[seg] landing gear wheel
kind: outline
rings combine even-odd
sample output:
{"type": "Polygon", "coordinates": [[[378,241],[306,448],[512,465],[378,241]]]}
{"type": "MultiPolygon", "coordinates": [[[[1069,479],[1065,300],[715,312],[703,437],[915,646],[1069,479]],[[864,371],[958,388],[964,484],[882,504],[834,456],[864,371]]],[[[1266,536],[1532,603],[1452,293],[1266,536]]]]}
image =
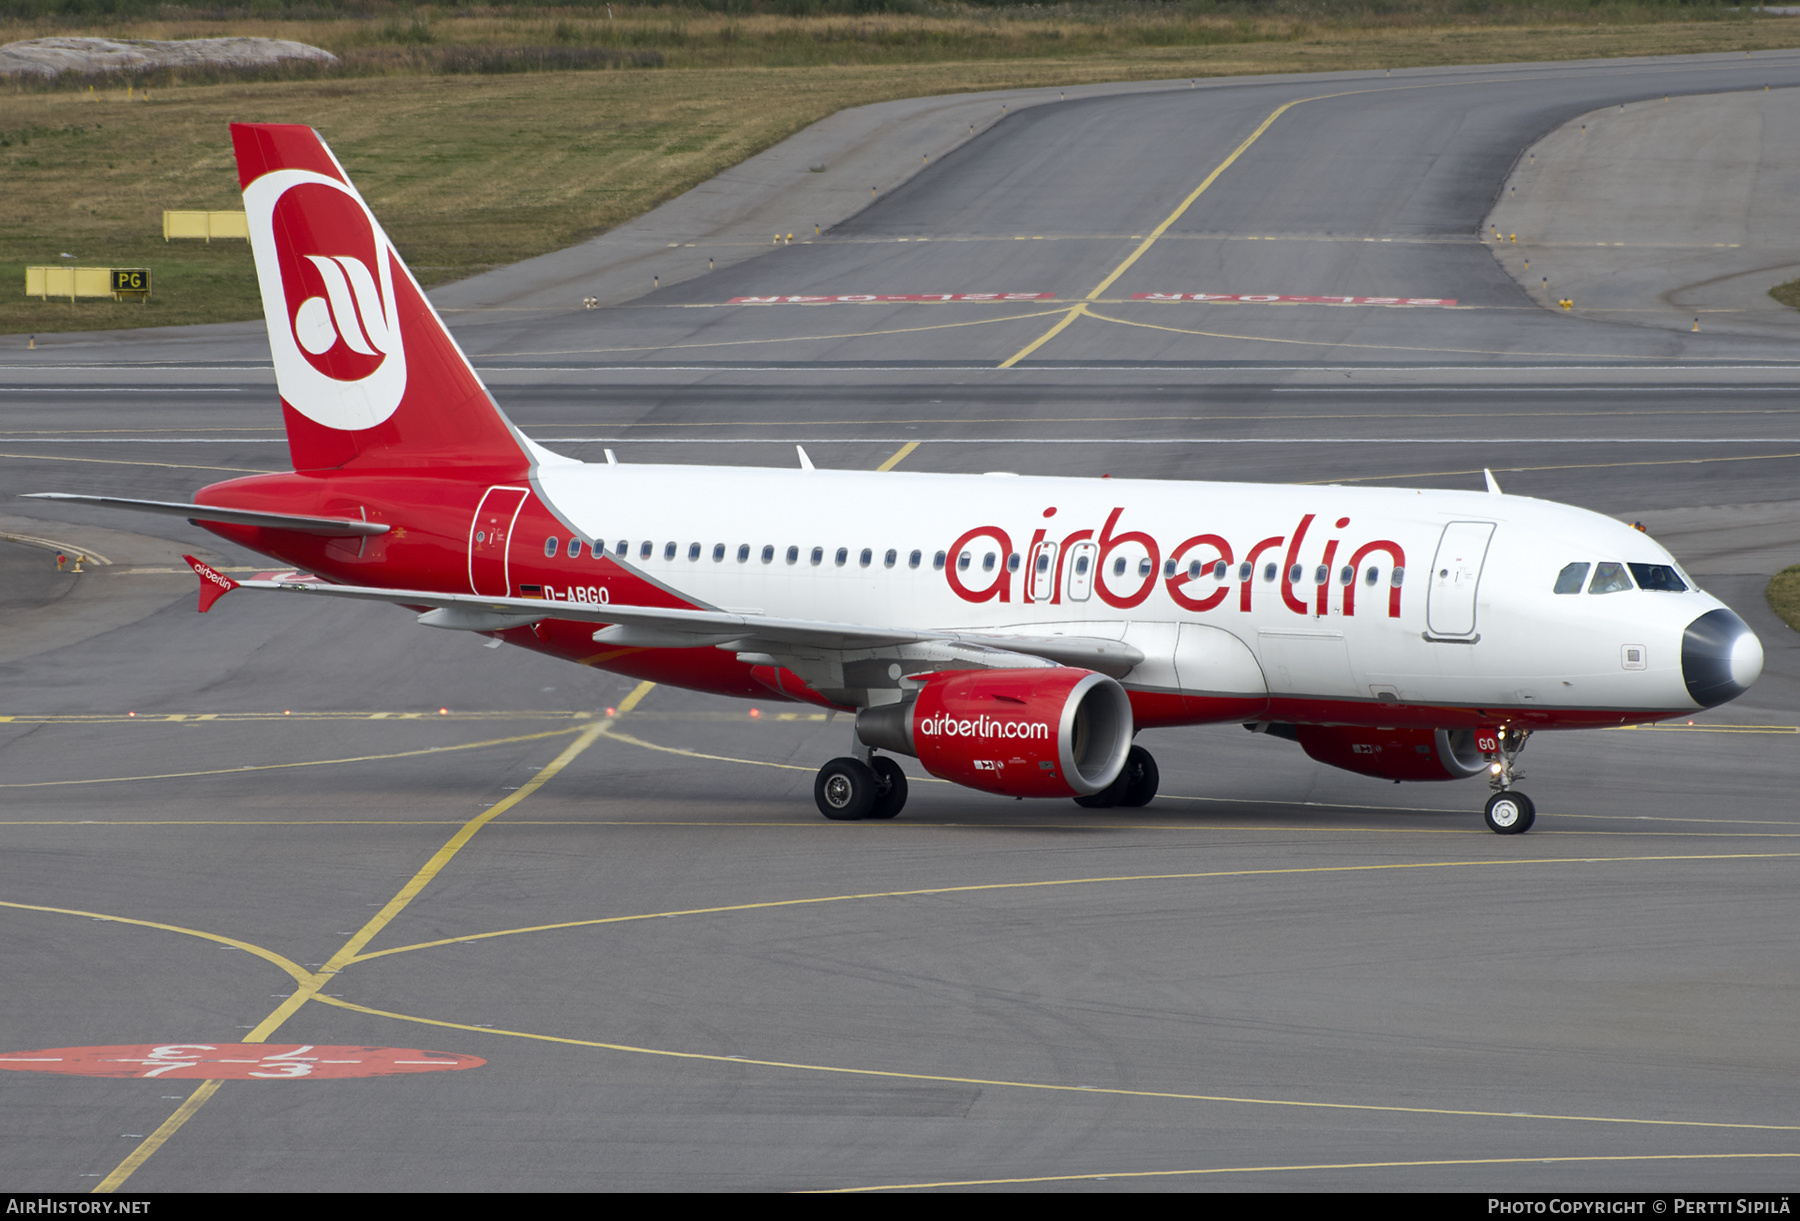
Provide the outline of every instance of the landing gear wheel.
{"type": "Polygon", "coordinates": [[[1510,791],[1502,791],[1493,795],[1486,804],[1485,821],[1491,830],[1499,834],[1522,834],[1529,830],[1535,819],[1535,809],[1530,799],[1521,793],[1510,791]]]}
{"type": "Polygon", "coordinates": [[[885,756],[875,756],[869,764],[876,781],[876,796],[867,817],[881,820],[892,819],[900,813],[906,803],[908,795],[908,781],[900,766],[893,760],[885,756]]]}
{"type": "Polygon", "coordinates": [[[828,819],[844,821],[859,820],[870,815],[876,803],[878,785],[875,773],[869,766],[854,758],[841,756],[826,763],[816,775],[814,789],[815,801],[821,813],[828,819]]]}
{"type": "Polygon", "coordinates": [[[1127,781],[1125,793],[1118,803],[1122,807],[1138,808],[1148,805],[1156,795],[1159,785],[1159,769],[1152,755],[1144,747],[1133,745],[1130,749],[1123,771],[1127,781]]]}

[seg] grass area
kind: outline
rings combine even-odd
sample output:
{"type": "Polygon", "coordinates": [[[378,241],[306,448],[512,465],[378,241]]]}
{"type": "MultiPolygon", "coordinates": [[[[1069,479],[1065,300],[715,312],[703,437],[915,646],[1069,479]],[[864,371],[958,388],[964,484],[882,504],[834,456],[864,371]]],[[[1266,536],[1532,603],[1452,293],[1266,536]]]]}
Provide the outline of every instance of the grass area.
{"type": "Polygon", "coordinates": [[[1794,565],[1783,570],[1772,578],[1766,589],[1766,597],[1772,610],[1791,628],[1800,631],[1800,565],[1794,565]]]}
{"type": "Polygon", "coordinates": [[[1800,309],[1800,280],[1794,280],[1775,287],[1771,289],[1769,295],[1777,301],[1793,308],[1800,309]]]}
{"type": "MultiPolygon", "coordinates": [[[[1290,14],[1255,18],[1195,5],[1087,9],[1033,8],[1026,17],[971,11],[801,17],[616,6],[617,21],[590,11],[474,10],[472,16],[418,9],[407,17],[116,21],[106,26],[58,24],[62,19],[0,20],[0,40],[76,32],[138,37],[199,37],[253,33],[311,41],[347,57],[346,70],[316,78],[167,82],[97,87],[0,87],[0,332],[17,333],[251,319],[260,313],[246,244],[160,241],[162,208],[240,208],[226,126],[231,121],[307,122],[324,133],[421,279],[433,284],[570,245],[624,222],[843,107],[934,93],[1140,79],[1763,49],[1800,45],[1800,19],[1733,17],[1617,26],[1586,20],[1511,25],[1512,18],[1547,10],[1499,6],[1503,21],[1479,25],[1416,6],[1327,25],[1290,14]],[[66,252],[82,265],[151,266],[157,289],[149,304],[42,302],[21,296],[25,265],[61,263],[66,252]],[[662,68],[600,57],[591,66],[622,69],[518,71],[532,47],[655,50],[662,68]],[[483,46],[494,70],[458,69],[424,52],[483,46]]],[[[1637,13],[1715,11],[1617,5],[1584,11],[1637,13]]]]}
{"type": "Polygon", "coordinates": [[[347,73],[486,72],[589,67],[803,67],[1083,56],[1338,37],[1400,30],[1639,26],[1647,24],[1748,23],[1755,16],[1721,0],[1089,0],[1062,4],[960,3],[925,0],[705,0],[699,3],[581,3],[558,8],[502,4],[484,8],[385,4],[380,0],[261,0],[251,12],[235,14],[135,0],[102,0],[107,17],[80,11],[100,6],[89,0],[0,0],[0,41],[70,32],[157,39],[253,33],[307,42],[338,54],[347,73]]]}

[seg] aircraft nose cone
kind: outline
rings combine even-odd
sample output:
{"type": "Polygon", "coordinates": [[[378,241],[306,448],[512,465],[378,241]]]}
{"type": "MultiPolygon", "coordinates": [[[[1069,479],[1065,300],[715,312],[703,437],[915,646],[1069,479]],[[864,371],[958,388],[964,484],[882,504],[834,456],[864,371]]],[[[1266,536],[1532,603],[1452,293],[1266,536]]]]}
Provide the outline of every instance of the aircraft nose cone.
{"type": "Polygon", "coordinates": [[[1682,645],[1682,673],[1689,696],[1701,707],[1713,707],[1736,698],[1747,690],[1761,674],[1764,660],[1761,642],[1740,617],[1730,610],[1721,608],[1699,617],[1685,628],[1682,645]]]}

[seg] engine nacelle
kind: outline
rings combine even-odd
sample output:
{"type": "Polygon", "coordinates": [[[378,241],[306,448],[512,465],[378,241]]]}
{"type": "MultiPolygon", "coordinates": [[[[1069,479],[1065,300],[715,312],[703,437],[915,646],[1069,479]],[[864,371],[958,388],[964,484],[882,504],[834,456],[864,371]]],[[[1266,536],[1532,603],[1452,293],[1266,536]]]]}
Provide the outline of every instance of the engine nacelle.
{"type": "Polygon", "coordinates": [[[1011,797],[1070,797],[1096,794],[1117,779],[1129,752],[1134,729],[1129,699],[1117,681],[1091,671],[1066,666],[1008,670],[982,670],[942,674],[929,678],[913,703],[867,708],[858,714],[856,726],[860,740],[873,747],[916,756],[931,775],[962,785],[1011,797]]]}
{"type": "Polygon", "coordinates": [[[1436,781],[1465,779],[1485,772],[1487,761],[1477,744],[1477,734],[1472,730],[1386,729],[1338,726],[1270,726],[1267,731],[1297,741],[1311,758],[1326,764],[1368,776],[1397,781],[1436,781]]]}

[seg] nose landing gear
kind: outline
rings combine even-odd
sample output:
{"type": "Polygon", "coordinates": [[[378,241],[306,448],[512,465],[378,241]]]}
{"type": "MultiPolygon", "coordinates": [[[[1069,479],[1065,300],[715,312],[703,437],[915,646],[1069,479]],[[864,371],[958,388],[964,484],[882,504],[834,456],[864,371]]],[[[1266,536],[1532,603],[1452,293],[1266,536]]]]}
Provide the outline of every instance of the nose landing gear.
{"type": "MultiPolygon", "coordinates": [[[[1522,834],[1529,830],[1535,821],[1535,808],[1530,798],[1512,789],[1513,783],[1524,776],[1517,768],[1517,759],[1530,735],[1530,730],[1503,728],[1493,732],[1492,750],[1484,749],[1490,744],[1485,740],[1480,743],[1489,759],[1489,782],[1493,792],[1485,806],[1484,819],[1489,828],[1497,834],[1522,834]]],[[[1485,739],[1487,735],[1485,730],[1479,737],[1485,739]]]]}
{"type": "Polygon", "coordinates": [[[1492,795],[1486,805],[1484,817],[1489,828],[1499,834],[1522,834],[1530,828],[1535,818],[1534,806],[1529,798],[1520,793],[1501,791],[1492,795]]]}

